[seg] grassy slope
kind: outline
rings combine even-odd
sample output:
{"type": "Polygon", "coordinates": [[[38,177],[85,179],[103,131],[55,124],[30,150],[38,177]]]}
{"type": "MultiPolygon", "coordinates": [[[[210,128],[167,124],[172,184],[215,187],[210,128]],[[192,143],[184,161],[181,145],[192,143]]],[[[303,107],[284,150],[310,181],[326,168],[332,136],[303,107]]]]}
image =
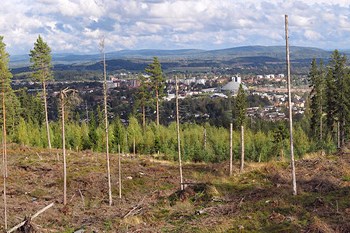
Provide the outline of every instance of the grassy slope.
{"type": "MultiPolygon", "coordinates": [[[[107,186],[105,171],[104,154],[84,152],[78,153],[70,152],[68,156],[68,207],[62,207],[62,159],[57,161],[56,156],[60,151],[53,151],[51,156],[48,151],[13,145],[9,152],[9,177],[8,182],[9,225],[12,226],[19,222],[25,215],[30,215],[51,202],[56,202],[55,206],[33,221],[39,232],[73,232],[77,229],[86,229],[86,233],[96,230],[100,232],[181,232],[350,232],[350,203],[349,198],[350,186],[350,159],[345,156],[320,158],[316,157],[297,161],[298,196],[291,196],[289,162],[273,162],[266,164],[248,164],[244,174],[239,175],[236,169],[234,177],[226,177],[228,164],[185,164],[184,169],[185,180],[190,184],[183,193],[178,191],[178,169],[175,163],[151,160],[144,157],[138,158],[122,157],[123,181],[123,198],[118,200],[117,156],[112,154],[112,178],[114,201],[113,207],[108,207],[107,186]]],[[[0,229],[3,228],[3,215],[0,213],[0,229]]],[[[3,212],[3,204],[1,200],[0,208],[3,212]]],[[[238,164],[234,165],[238,169],[238,164]]]]}

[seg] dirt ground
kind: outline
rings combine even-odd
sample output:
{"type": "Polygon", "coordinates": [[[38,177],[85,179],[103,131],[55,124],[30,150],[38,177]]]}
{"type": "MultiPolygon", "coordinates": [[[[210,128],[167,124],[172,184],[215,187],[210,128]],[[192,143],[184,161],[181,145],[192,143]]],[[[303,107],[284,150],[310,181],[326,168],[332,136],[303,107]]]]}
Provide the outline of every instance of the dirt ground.
{"type": "MultiPolygon", "coordinates": [[[[159,161],[148,156],[122,156],[122,197],[119,199],[118,168],[118,155],[111,153],[111,162],[113,206],[108,205],[108,190],[106,172],[105,154],[88,151],[80,152],[69,152],[67,156],[68,202],[67,206],[63,206],[63,164],[60,150],[43,150],[15,145],[10,145],[8,159],[9,159],[7,185],[8,223],[10,228],[49,204],[54,202],[54,206],[33,220],[30,225],[37,232],[326,232],[350,232],[350,156],[346,153],[322,157],[316,155],[296,161],[298,196],[292,196],[291,178],[289,162],[274,161],[269,163],[247,163],[244,174],[238,174],[239,163],[234,163],[234,176],[228,177],[228,162],[215,164],[193,163],[185,163],[183,171],[186,188],[180,192],[179,170],[176,162],[159,161]]],[[[0,230],[4,230],[4,203],[1,197],[0,208],[0,230]]],[[[1,194],[3,191],[3,179],[1,179],[1,194]]]]}

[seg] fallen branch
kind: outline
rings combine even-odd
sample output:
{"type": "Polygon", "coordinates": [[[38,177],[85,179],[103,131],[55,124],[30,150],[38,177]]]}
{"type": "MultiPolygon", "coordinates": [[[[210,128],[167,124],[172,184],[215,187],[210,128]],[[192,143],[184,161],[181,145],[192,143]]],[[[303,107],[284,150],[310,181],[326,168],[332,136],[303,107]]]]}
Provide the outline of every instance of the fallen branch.
{"type": "Polygon", "coordinates": [[[79,190],[79,191],[82,201],[84,212],[85,210],[85,202],[84,197],[80,189],[79,190]]]}
{"type": "Polygon", "coordinates": [[[38,152],[36,152],[36,155],[40,158],[38,159],[42,160],[42,158],[38,152]]]}
{"type": "Polygon", "coordinates": [[[131,215],[134,215],[140,213],[141,209],[142,211],[142,206],[141,206],[145,198],[145,196],[137,205],[122,217],[122,218],[126,218],[131,215]]]}
{"type": "Polygon", "coordinates": [[[28,219],[18,224],[9,230],[5,232],[8,233],[9,233],[13,232],[19,228],[25,225],[28,220],[30,221],[37,217],[44,212],[50,208],[55,204],[53,203],[52,203],[40,210],[28,219]]]}

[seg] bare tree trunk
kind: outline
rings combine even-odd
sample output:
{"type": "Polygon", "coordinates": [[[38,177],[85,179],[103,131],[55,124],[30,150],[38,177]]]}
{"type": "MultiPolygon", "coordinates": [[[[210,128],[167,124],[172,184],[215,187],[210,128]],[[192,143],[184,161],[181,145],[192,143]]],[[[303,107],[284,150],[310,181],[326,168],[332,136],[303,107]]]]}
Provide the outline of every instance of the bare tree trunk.
{"type": "Polygon", "coordinates": [[[337,147],[338,149],[341,148],[341,138],[340,127],[340,123],[338,119],[337,124],[337,147]]]}
{"type": "Polygon", "coordinates": [[[205,127],[204,129],[204,150],[206,150],[207,146],[207,131],[205,127]]]}
{"type": "Polygon", "coordinates": [[[4,209],[4,221],[5,229],[7,229],[7,200],[6,185],[6,181],[8,176],[7,159],[7,141],[6,134],[7,136],[6,127],[6,113],[5,94],[5,84],[3,79],[3,89],[2,94],[3,100],[2,98],[3,117],[3,139],[2,137],[3,145],[3,189],[4,209]]]}
{"type": "MultiPolygon", "coordinates": [[[[6,179],[8,176],[8,170],[7,163],[8,165],[7,152],[7,138],[6,121],[6,111],[5,96],[5,92],[3,89],[3,99],[2,103],[3,111],[3,141],[4,145],[3,149],[4,159],[4,172],[6,179]]],[[[3,88],[5,88],[4,85],[3,88]]]]}
{"type": "Polygon", "coordinates": [[[291,90],[291,82],[290,61],[289,55],[288,30],[288,15],[285,15],[285,28],[286,48],[286,53],[287,73],[288,94],[289,119],[290,137],[290,145],[291,161],[292,173],[292,177],[293,195],[297,195],[296,177],[295,164],[294,152],[293,139],[293,130],[292,115],[292,111],[291,90]]]}
{"type": "Polygon", "coordinates": [[[6,230],[8,226],[7,225],[7,201],[6,186],[6,177],[7,176],[3,175],[3,193],[4,209],[4,226],[6,230]]]}
{"type": "MultiPolygon", "coordinates": [[[[4,141],[4,137],[2,138],[3,154],[3,173],[3,192],[4,210],[4,225],[6,230],[7,228],[7,201],[6,184],[6,171],[7,163],[6,165],[5,155],[6,147],[4,141]]],[[[5,131],[4,129],[3,132],[5,131]]]]}
{"type": "Polygon", "coordinates": [[[107,102],[107,78],[106,63],[105,44],[104,37],[101,41],[100,45],[103,58],[103,95],[104,105],[104,109],[105,117],[104,115],[105,120],[106,146],[106,152],[107,172],[108,188],[109,206],[112,206],[113,201],[112,200],[112,194],[111,175],[111,171],[109,163],[109,148],[108,129],[108,121],[107,102]]]}
{"type": "Polygon", "coordinates": [[[159,95],[158,91],[159,92],[158,88],[156,88],[156,124],[158,127],[159,123],[159,95]]]}
{"type": "Polygon", "coordinates": [[[183,190],[184,190],[183,176],[182,171],[182,163],[181,152],[180,135],[180,130],[179,113],[179,109],[178,92],[178,81],[176,76],[176,120],[177,132],[178,150],[179,167],[180,177],[180,189],[183,190]]]}
{"type": "Polygon", "coordinates": [[[245,126],[241,125],[241,157],[240,172],[242,173],[244,169],[245,154],[244,151],[245,153],[244,142],[244,127],[245,126]]]}
{"type": "Polygon", "coordinates": [[[346,121],[342,120],[341,129],[341,146],[342,148],[345,144],[345,126],[346,128],[345,122],[346,121]]]}
{"type": "Polygon", "coordinates": [[[43,90],[43,94],[45,115],[45,121],[47,134],[48,146],[50,150],[51,148],[51,146],[50,131],[48,117],[48,112],[47,101],[46,84],[46,82],[44,81],[42,82],[43,90]]]}
{"type": "Polygon", "coordinates": [[[142,107],[142,116],[143,128],[145,131],[146,125],[146,117],[145,108],[145,104],[143,104],[142,107]]]}
{"type": "Polygon", "coordinates": [[[136,140],[134,135],[133,140],[133,155],[136,156],[136,140]]]}
{"type": "Polygon", "coordinates": [[[122,186],[121,171],[121,153],[120,146],[118,143],[118,172],[119,188],[119,197],[121,200],[122,196],[122,186]]]}
{"type": "Polygon", "coordinates": [[[229,171],[229,175],[232,176],[233,170],[233,141],[232,143],[233,137],[232,132],[233,128],[233,124],[231,123],[230,123],[230,137],[229,135],[230,144],[229,142],[230,148],[230,158],[229,171]]]}
{"type": "Polygon", "coordinates": [[[107,80],[106,69],[105,50],[104,39],[102,39],[101,44],[101,49],[103,57],[103,63],[104,83],[103,87],[104,91],[104,109],[105,127],[106,147],[106,154],[107,170],[108,186],[109,202],[110,207],[112,204],[112,195],[111,182],[110,167],[109,148],[109,130],[108,121],[107,102],[107,80]]]}
{"type": "Polygon", "coordinates": [[[65,116],[64,97],[65,93],[63,91],[60,93],[61,97],[61,108],[62,126],[62,142],[63,160],[63,174],[64,180],[63,184],[64,188],[63,193],[63,201],[64,207],[67,203],[67,177],[66,160],[66,156],[65,137],[65,116]]]}

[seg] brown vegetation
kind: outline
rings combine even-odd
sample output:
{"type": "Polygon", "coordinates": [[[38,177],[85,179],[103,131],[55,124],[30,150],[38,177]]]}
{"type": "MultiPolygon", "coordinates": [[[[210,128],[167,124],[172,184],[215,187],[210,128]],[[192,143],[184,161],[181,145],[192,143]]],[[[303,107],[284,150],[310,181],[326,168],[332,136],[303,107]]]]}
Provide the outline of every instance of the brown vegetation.
{"type": "MultiPolygon", "coordinates": [[[[96,154],[89,152],[68,152],[67,157],[67,195],[68,205],[63,207],[63,186],[62,159],[56,161],[46,150],[10,145],[9,152],[8,205],[9,227],[13,226],[52,202],[56,202],[54,206],[30,222],[30,227],[39,232],[74,232],[82,228],[87,232],[267,232],[350,232],[350,204],[349,200],[350,188],[350,159],[347,154],[322,158],[317,156],[297,161],[296,166],[298,181],[298,196],[293,196],[290,189],[291,181],[290,166],[288,162],[272,162],[265,164],[247,164],[244,173],[239,175],[239,162],[233,164],[233,176],[228,176],[228,162],[215,164],[184,164],[183,170],[185,177],[186,188],[179,191],[177,163],[160,161],[144,157],[122,156],[122,187],[123,197],[118,199],[118,156],[111,153],[111,175],[114,204],[110,208],[107,192],[104,154],[96,154]]],[[[0,216],[0,225],[4,222],[3,216],[0,216]]],[[[55,154],[61,151],[51,150],[55,154]]]]}

